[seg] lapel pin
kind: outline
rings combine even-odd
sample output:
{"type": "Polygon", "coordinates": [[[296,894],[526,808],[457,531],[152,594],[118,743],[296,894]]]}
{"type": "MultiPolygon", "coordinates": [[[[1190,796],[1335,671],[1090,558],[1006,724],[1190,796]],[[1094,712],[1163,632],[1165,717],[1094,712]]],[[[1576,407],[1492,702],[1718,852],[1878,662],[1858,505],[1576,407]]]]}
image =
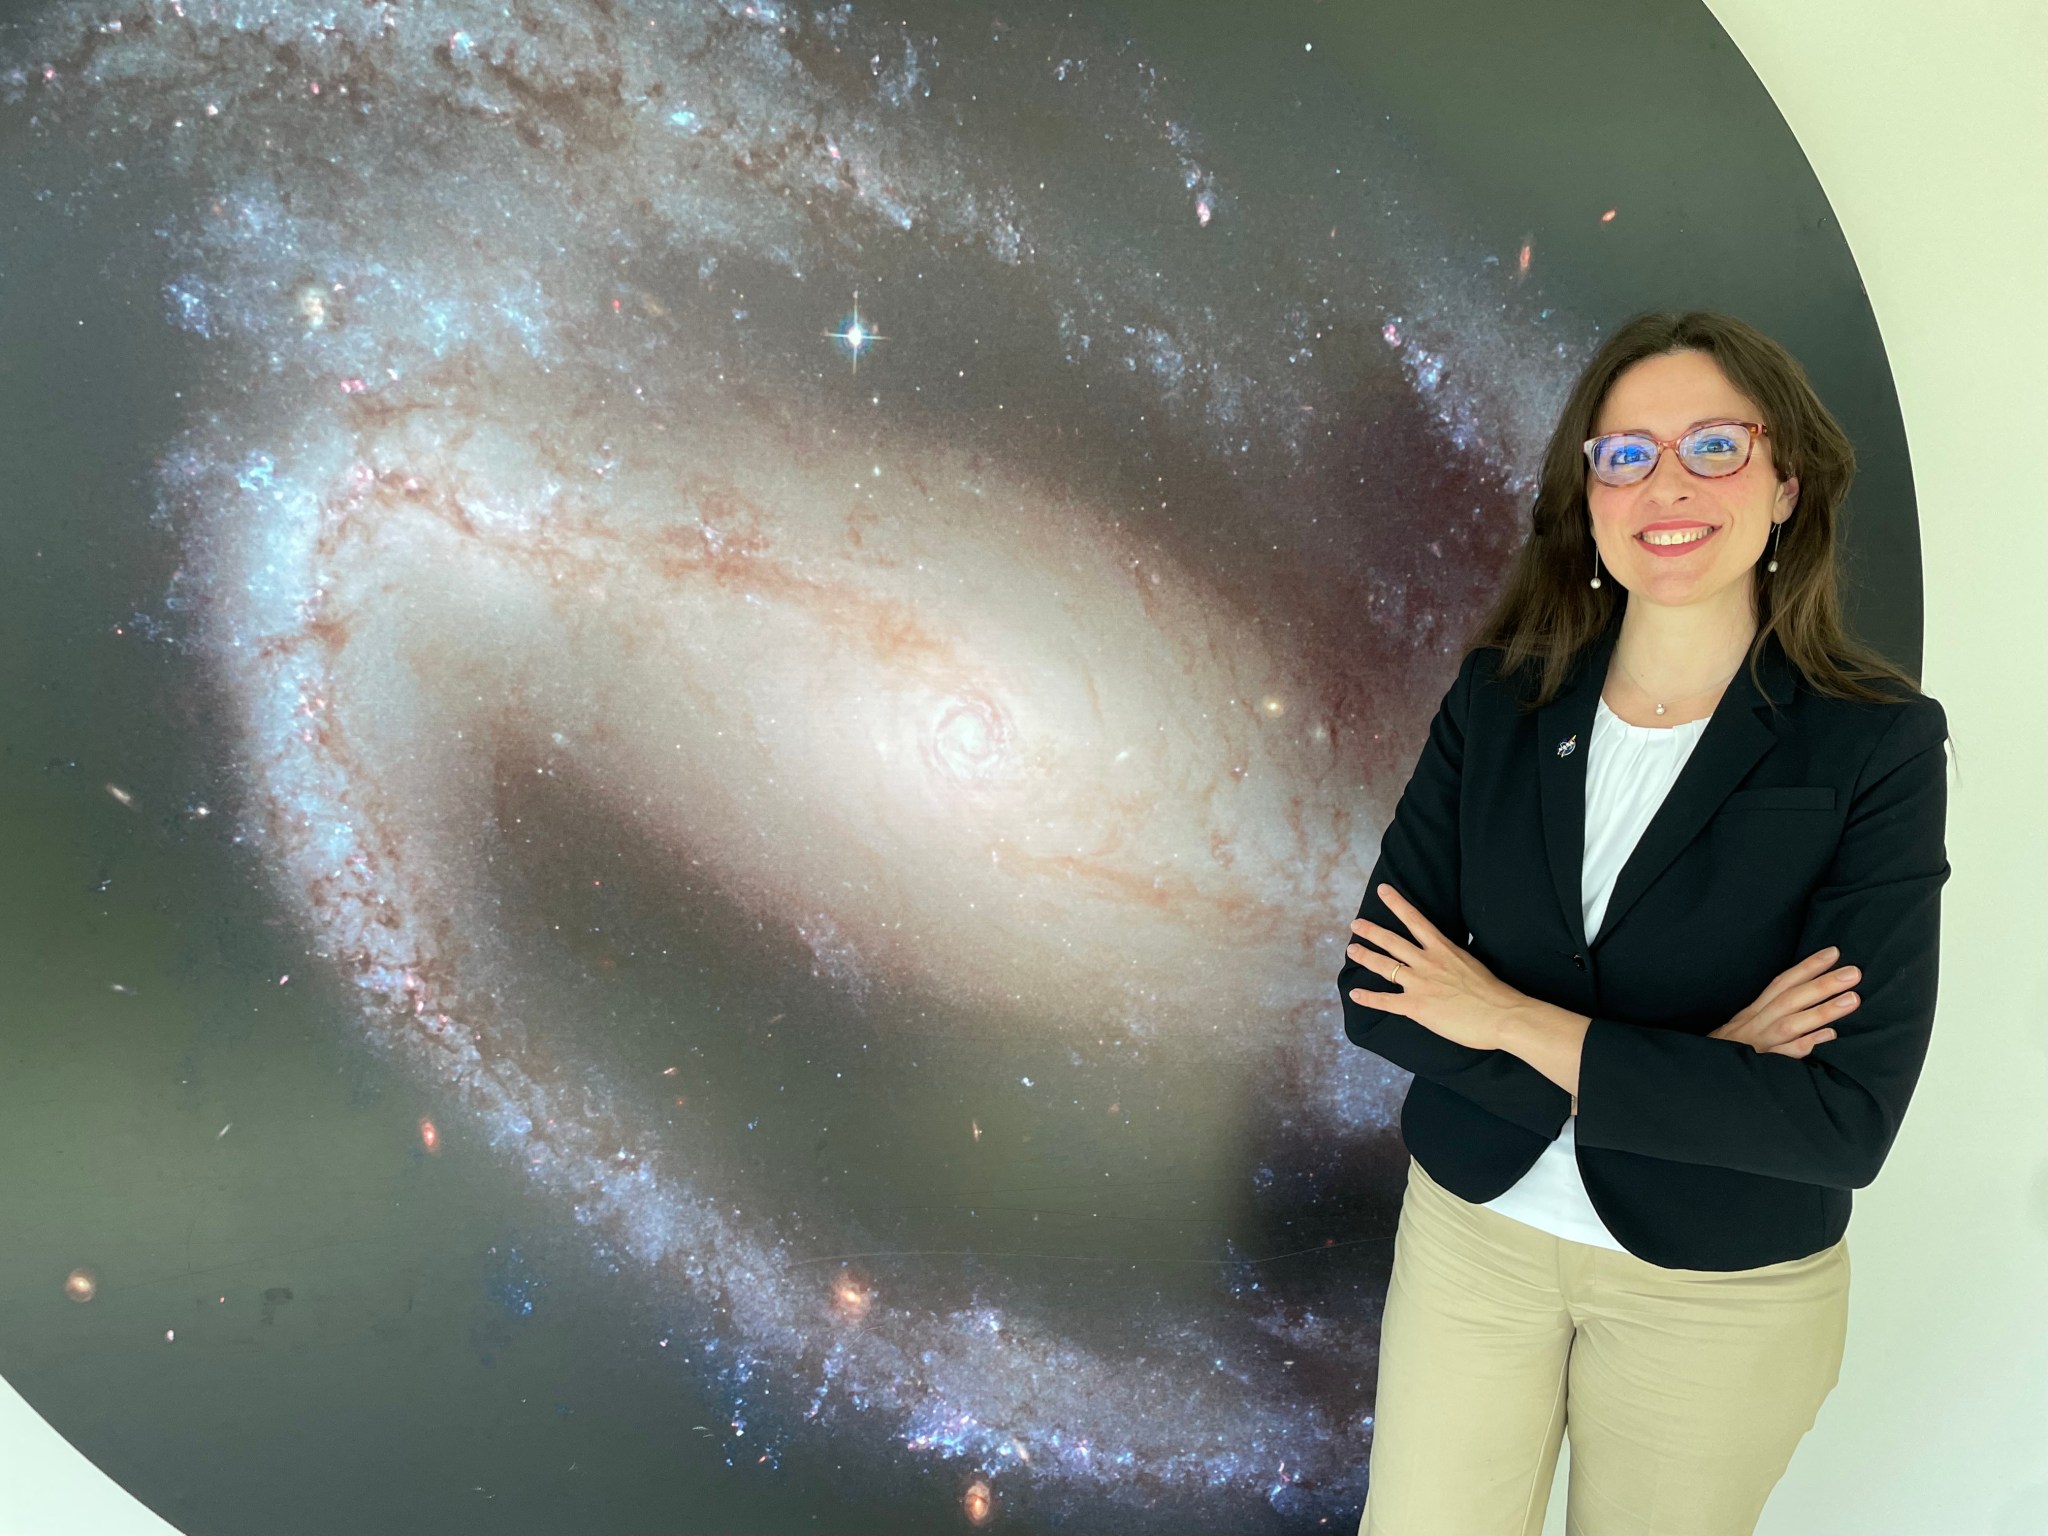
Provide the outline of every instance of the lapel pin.
{"type": "Polygon", "coordinates": [[[1566,740],[1559,743],[1556,750],[1560,758],[1568,756],[1575,750],[1577,738],[1575,734],[1566,740]]]}

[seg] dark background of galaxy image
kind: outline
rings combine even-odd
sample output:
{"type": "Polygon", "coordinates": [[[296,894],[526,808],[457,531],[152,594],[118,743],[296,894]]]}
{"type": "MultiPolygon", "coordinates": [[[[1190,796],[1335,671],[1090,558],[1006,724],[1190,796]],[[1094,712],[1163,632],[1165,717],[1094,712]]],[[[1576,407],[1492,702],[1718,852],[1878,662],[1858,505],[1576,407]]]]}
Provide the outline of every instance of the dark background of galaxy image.
{"type": "Polygon", "coordinates": [[[76,1447],[189,1532],[1275,1531],[1349,1528],[1363,1499],[1380,1302],[1402,1175],[1398,1073],[1343,1042],[1333,977],[1377,842],[1473,620],[1521,539],[1531,469],[1565,384],[1606,326],[1656,303],[1732,309],[1791,345],[1855,439],[1863,469],[1847,529],[1852,622],[1909,666],[1920,651],[1917,539],[1902,430],[1875,324],[1824,199],[1766,94],[1697,3],[1436,6],[1172,5],[236,4],[25,7],[0,35],[1,932],[10,983],[0,1035],[0,1370],[76,1447]]]}

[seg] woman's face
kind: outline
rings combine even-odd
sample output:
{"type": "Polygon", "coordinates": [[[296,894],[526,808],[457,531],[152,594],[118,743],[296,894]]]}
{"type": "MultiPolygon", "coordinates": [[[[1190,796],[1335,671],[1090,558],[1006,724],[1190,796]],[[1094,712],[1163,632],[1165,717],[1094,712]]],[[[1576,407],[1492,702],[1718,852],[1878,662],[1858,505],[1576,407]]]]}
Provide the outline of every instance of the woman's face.
{"type": "MultiPolygon", "coordinates": [[[[1751,602],[1752,573],[1775,524],[1788,517],[1797,500],[1797,478],[1779,479],[1768,437],[1758,437],[1747,465],[1732,475],[1707,479],[1693,473],[1669,450],[1660,453],[1652,473],[1632,486],[1608,486],[1587,472],[1587,498],[1601,563],[1634,599],[1671,607],[1751,602]],[[1640,535],[1653,525],[1706,525],[1714,532],[1675,553],[1661,553],[1645,545],[1640,535]]],[[[1594,434],[1639,430],[1669,442],[1702,422],[1762,420],[1762,410],[1732,384],[1709,353],[1689,349],[1650,356],[1619,375],[1595,417],[1594,434]]]]}

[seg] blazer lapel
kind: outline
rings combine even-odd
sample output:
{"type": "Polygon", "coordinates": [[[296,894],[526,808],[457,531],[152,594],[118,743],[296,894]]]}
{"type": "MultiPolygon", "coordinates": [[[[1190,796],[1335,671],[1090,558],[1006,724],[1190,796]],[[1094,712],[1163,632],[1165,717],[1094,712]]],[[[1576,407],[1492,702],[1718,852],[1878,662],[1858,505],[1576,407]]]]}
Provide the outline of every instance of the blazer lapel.
{"type": "MultiPolygon", "coordinates": [[[[1774,634],[1768,637],[1758,663],[1765,693],[1751,681],[1747,659],[1724,692],[1691,754],[1622,868],[1601,920],[1600,941],[1612,932],[1629,908],[1690,842],[1776,738],[1766,693],[1783,707],[1790,699],[1791,666],[1774,634]]],[[[1619,614],[1600,637],[1587,646],[1556,697],[1538,712],[1537,745],[1543,831],[1553,887],[1570,932],[1582,951],[1590,948],[1584,930],[1583,873],[1586,776],[1595,712],[1620,628],[1619,614]]]]}

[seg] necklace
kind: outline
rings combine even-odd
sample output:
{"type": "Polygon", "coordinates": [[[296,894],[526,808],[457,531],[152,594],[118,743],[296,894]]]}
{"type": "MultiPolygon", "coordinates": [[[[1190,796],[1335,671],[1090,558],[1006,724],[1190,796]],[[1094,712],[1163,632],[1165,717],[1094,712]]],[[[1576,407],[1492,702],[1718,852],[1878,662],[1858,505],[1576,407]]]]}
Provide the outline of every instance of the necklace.
{"type": "MultiPolygon", "coordinates": [[[[1620,667],[1626,677],[1645,697],[1649,697],[1648,692],[1625,666],[1621,664],[1617,653],[1614,659],[1616,665],[1620,667]]],[[[1680,696],[1671,703],[1681,702],[1686,698],[1695,697],[1709,690],[1705,689],[1700,689],[1691,694],[1680,696]]],[[[1655,713],[1660,716],[1665,715],[1667,706],[1665,703],[1655,703],[1655,713]]],[[[1717,686],[1724,687],[1741,668],[1740,662],[1737,668],[1717,686]]]]}

